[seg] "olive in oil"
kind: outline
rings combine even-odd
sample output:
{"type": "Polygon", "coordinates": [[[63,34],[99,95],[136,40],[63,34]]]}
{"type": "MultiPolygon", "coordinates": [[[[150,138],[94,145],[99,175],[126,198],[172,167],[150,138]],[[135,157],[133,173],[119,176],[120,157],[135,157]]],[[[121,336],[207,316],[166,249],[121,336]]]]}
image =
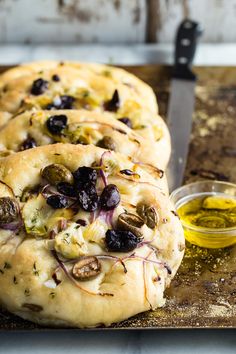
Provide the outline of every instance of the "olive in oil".
{"type": "Polygon", "coordinates": [[[223,195],[204,195],[200,195],[190,196],[186,202],[181,203],[177,210],[179,216],[183,224],[186,238],[189,242],[196,244],[199,246],[210,248],[219,248],[229,246],[236,242],[236,199],[232,197],[223,195]]]}

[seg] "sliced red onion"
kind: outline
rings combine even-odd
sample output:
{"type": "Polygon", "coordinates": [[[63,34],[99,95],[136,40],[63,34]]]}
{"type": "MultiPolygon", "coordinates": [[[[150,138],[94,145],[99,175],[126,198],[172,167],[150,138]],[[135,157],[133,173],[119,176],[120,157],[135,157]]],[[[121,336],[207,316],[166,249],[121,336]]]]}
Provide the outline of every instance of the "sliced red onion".
{"type": "Polygon", "coordinates": [[[7,188],[10,192],[15,199],[15,195],[13,189],[7,184],[1,180],[0,179],[0,184],[2,184],[7,187],[7,188]]]}
{"type": "Polygon", "coordinates": [[[66,229],[67,227],[67,219],[63,218],[64,219],[60,219],[58,223],[58,227],[59,231],[62,231],[66,229]]]}
{"type": "Polygon", "coordinates": [[[139,161],[132,161],[133,163],[137,165],[146,166],[154,171],[154,172],[158,174],[159,178],[162,178],[164,175],[164,171],[148,163],[144,163],[139,161]]]}
{"type": "Polygon", "coordinates": [[[51,196],[54,195],[59,195],[64,197],[68,199],[69,200],[77,200],[77,198],[75,197],[70,197],[65,195],[58,192],[56,188],[48,184],[46,184],[43,188],[41,192],[42,196],[46,199],[51,196]]]}
{"type": "Polygon", "coordinates": [[[150,305],[150,309],[153,309],[152,305],[149,300],[148,297],[147,292],[146,277],[146,270],[145,261],[142,262],[143,268],[143,274],[144,290],[144,294],[145,298],[149,304],[150,305]]]}
{"type": "Polygon", "coordinates": [[[148,241],[142,241],[138,244],[137,248],[144,247],[142,246],[149,245],[153,242],[154,242],[157,237],[157,234],[153,237],[154,238],[148,241]]]}
{"type": "Polygon", "coordinates": [[[124,269],[124,273],[127,273],[127,269],[122,259],[116,256],[106,255],[96,255],[95,257],[99,259],[103,259],[112,260],[116,262],[118,262],[122,265],[124,269]]]}
{"type": "Polygon", "coordinates": [[[166,270],[167,270],[168,274],[172,274],[171,268],[165,263],[166,262],[152,260],[148,259],[149,255],[153,252],[155,251],[152,251],[147,257],[143,257],[135,254],[135,253],[122,259],[124,261],[126,259],[136,259],[134,258],[139,259],[145,261],[143,262],[151,263],[163,266],[166,270]]]}
{"type": "Polygon", "coordinates": [[[111,124],[95,121],[89,121],[85,120],[87,121],[80,121],[80,124],[88,124],[88,123],[100,125],[109,127],[114,130],[117,131],[122,134],[126,135],[127,133],[127,132],[119,128],[117,128],[111,125],[111,124]]]}
{"type": "MultiPolygon", "coordinates": [[[[101,168],[99,171],[105,187],[108,185],[107,177],[104,171],[103,172],[103,168],[101,168]]],[[[100,162],[100,167],[102,167],[104,166],[104,158],[107,154],[108,155],[112,153],[110,151],[106,151],[101,155],[100,162]]]]}
{"type": "Polygon", "coordinates": [[[16,231],[20,229],[21,226],[22,228],[23,224],[22,220],[17,220],[19,221],[15,221],[10,223],[1,224],[0,227],[0,229],[12,231],[16,231]]]}
{"type": "Polygon", "coordinates": [[[111,210],[106,213],[107,215],[107,223],[113,228],[114,228],[113,221],[113,217],[115,209],[111,210]]]}
{"type": "MultiPolygon", "coordinates": [[[[127,273],[127,270],[122,258],[116,257],[118,256],[108,255],[95,255],[93,256],[99,259],[106,260],[111,260],[115,262],[119,262],[123,267],[124,269],[124,273],[127,273]]],[[[63,261],[63,262],[60,260],[62,263],[67,264],[73,264],[80,260],[82,258],[81,257],[71,260],[63,261]]],[[[57,271],[59,267],[58,266],[55,270],[55,272],[57,271]]]]}
{"type": "Polygon", "coordinates": [[[108,184],[108,182],[107,177],[103,170],[101,168],[99,172],[100,172],[100,175],[103,181],[105,188],[108,184]]]}
{"type": "Polygon", "coordinates": [[[161,188],[156,185],[152,184],[153,183],[143,181],[135,180],[128,178],[123,175],[119,173],[118,172],[118,176],[124,179],[134,183],[143,184],[149,185],[153,187],[158,189],[158,190],[162,191],[162,188],[161,188]]]}
{"type": "Polygon", "coordinates": [[[58,233],[66,229],[67,227],[67,219],[64,218],[58,221],[58,222],[53,228],[50,232],[49,235],[49,237],[52,241],[58,233]]]}
{"type": "Polygon", "coordinates": [[[96,217],[96,211],[94,211],[90,213],[90,223],[93,223],[95,221],[96,217]]]}

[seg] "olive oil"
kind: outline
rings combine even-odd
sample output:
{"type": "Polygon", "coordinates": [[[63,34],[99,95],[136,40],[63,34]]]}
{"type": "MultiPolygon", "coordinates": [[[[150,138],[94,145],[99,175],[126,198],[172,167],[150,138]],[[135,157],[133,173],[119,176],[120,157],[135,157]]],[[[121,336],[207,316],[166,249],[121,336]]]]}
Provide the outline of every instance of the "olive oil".
{"type": "Polygon", "coordinates": [[[185,236],[188,241],[201,247],[214,248],[219,248],[229,246],[236,242],[236,199],[227,195],[219,193],[220,194],[209,194],[204,193],[190,196],[182,201],[177,209],[178,214],[184,227],[185,236]]]}

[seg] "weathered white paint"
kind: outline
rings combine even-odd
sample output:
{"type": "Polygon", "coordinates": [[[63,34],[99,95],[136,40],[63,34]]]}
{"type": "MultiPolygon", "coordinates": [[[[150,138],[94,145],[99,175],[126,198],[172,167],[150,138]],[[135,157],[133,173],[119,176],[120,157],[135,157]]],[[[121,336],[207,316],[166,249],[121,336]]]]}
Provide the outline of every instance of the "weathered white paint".
{"type": "Polygon", "coordinates": [[[151,33],[156,33],[157,41],[163,43],[168,43],[173,41],[176,29],[181,20],[187,16],[202,23],[204,30],[202,42],[236,42],[236,0],[0,0],[0,43],[65,43],[69,44],[76,43],[141,43],[145,42],[147,27],[153,26],[151,33]],[[151,2],[156,10],[148,13],[147,9],[151,2]],[[150,22],[150,15],[155,20],[150,22]]]}
{"type": "Polygon", "coordinates": [[[200,22],[204,31],[201,41],[206,42],[236,42],[236,0],[159,0],[160,16],[159,20],[160,22],[160,28],[157,32],[157,37],[159,42],[172,42],[174,38],[176,29],[180,21],[187,16],[190,18],[200,22]]]}
{"type": "Polygon", "coordinates": [[[0,0],[0,42],[7,43],[27,43],[31,42],[36,43],[47,43],[52,42],[56,43],[101,42],[119,43],[136,42],[136,43],[143,42],[145,37],[145,26],[146,22],[145,11],[145,0],[38,0],[0,0]]]}

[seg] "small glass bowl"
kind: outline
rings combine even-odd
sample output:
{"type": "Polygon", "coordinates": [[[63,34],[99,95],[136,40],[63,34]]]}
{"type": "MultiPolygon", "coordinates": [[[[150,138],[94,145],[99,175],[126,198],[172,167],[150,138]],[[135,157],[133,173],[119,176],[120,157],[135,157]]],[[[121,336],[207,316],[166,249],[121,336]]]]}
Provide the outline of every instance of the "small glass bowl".
{"type": "MultiPolygon", "coordinates": [[[[218,181],[203,181],[191,183],[183,186],[173,191],[170,197],[171,200],[174,204],[176,209],[177,209],[188,201],[198,197],[210,196],[215,195],[223,197],[236,197],[236,185],[231,183],[218,181]]],[[[207,228],[190,225],[185,222],[181,220],[184,230],[185,238],[191,243],[201,247],[210,248],[222,248],[230,246],[236,243],[236,227],[214,229],[216,228],[207,228]]]]}

